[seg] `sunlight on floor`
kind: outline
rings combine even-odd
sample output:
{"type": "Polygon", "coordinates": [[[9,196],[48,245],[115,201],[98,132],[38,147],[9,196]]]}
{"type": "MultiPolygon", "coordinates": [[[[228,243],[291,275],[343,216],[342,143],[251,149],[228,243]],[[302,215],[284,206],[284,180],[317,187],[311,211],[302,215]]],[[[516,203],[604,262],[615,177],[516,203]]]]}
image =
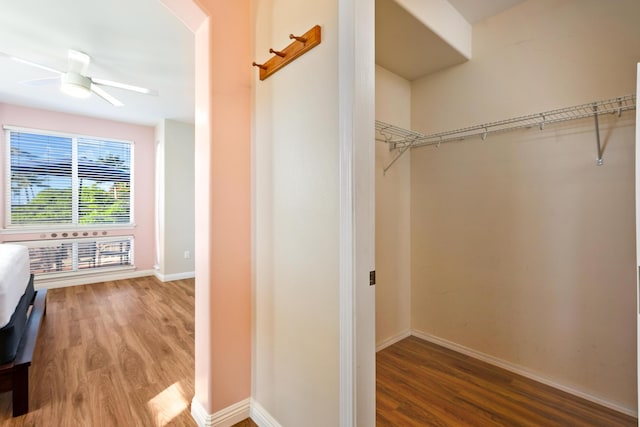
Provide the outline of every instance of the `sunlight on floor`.
{"type": "Polygon", "coordinates": [[[176,382],[148,401],[147,405],[152,412],[156,421],[157,426],[162,427],[166,425],[188,407],[189,402],[180,383],[181,382],[176,382]]]}

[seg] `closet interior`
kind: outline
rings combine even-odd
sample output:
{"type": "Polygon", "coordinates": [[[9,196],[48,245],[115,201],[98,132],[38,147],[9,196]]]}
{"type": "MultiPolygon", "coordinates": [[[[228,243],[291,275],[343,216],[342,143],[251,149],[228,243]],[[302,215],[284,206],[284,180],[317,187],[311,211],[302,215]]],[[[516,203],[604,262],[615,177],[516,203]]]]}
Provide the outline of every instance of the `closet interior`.
{"type": "Polygon", "coordinates": [[[557,0],[491,1],[478,8],[463,0],[418,4],[402,0],[376,0],[376,337],[378,356],[378,424],[434,422],[491,425],[509,412],[525,418],[501,418],[517,423],[540,414],[543,425],[564,425],[585,420],[564,418],[582,408],[600,423],[637,425],[635,210],[635,174],[636,67],[640,59],[640,2],[620,1],[615,7],[596,0],[557,0]],[[539,385],[551,394],[552,410],[536,409],[530,391],[539,385]],[[437,372],[427,382],[401,378],[389,368],[403,362],[406,372],[437,372]],[[494,389],[495,383],[528,384],[525,391],[494,389]],[[466,405],[483,408],[473,420],[462,414],[466,405]],[[509,398],[498,408],[490,408],[497,395],[509,398]],[[463,373],[446,370],[471,362],[463,373]],[[390,392],[395,377],[398,387],[390,392]]]}

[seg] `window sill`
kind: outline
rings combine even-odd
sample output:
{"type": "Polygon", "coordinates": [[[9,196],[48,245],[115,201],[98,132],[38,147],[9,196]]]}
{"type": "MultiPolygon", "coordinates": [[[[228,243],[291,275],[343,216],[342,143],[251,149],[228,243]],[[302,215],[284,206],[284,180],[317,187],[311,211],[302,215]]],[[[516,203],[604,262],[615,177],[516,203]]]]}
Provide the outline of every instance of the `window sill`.
{"type": "Polygon", "coordinates": [[[101,235],[103,231],[128,231],[136,229],[136,223],[131,224],[115,225],[97,224],[93,224],[85,226],[59,226],[37,227],[23,227],[19,228],[15,227],[0,229],[0,235],[13,235],[36,234],[45,234],[40,238],[51,238],[50,233],[57,233],[59,234],[64,232],[70,235],[66,237],[96,237],[101,235]],[[86,232],[93,233],[94,231],[98,231],[97,235],[82,236],[82,233],[86,232]],[[74,232],[79,234],[76,236],[71,235],[74,232]]]}
{"type": "Polygon", "coordinates": [[[112,275],[115,273],[132,272],[136,270],[136,267],[132,265],[126,265],[122,266],[118,266],[95,268],[75,271],[35,274],[35,281],[39,287],[47,287],[48,284],[62,281],[66,281],[70,279],[75,279],[91,281],[95,278],[101,278],[112,275]]]}
{"type": "Polygon", "coordinates": [[[49,289],[74,286],[83,285],[89,285],[93,283],[97,283],[141,277],[152,276],[153,270],[140,270],[132,266],[125,267],[118,267],[106,268],[90,272],[82,272],[74,274],[67,273],[65,274],[61,273],[53,275],[48,275],[47,279],[40,275],[36,275],[33,286],[37,289],[41,289],[45,288],[49,289]]]}

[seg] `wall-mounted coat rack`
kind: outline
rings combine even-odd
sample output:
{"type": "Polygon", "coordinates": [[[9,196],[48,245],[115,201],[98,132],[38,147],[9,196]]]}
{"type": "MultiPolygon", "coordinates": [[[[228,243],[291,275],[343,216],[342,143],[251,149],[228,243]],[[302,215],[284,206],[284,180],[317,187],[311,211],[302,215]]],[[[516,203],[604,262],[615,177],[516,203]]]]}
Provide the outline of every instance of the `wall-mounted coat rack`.
{"type": "Polygon", "coordinates": [[[275,50],[272,48],[268,51],[274,55],[266,63],[259,64],[254,61],[252,65],[260,69],[260,80],[264,80],[291,62],[321,43],[321,27],[317,25],[301,36],[296,36],[290,33],[289,38],[295,40],[281,51],[275,50]]]}
{"type": "Polygon", "coordinates": [[[398,153],[384,169],[385,173],[408,149],[430,145],[438,146],[443,143],[464,140],[471,137],[480,136],[483,141],[492,133],[525,128],[538,128],[544,131],[545,125],[564,121],[594,117],[597,147],[597,165],[603,165],[603,152],[600,141],[599,125],[598,116],[605,114],[616,114],[620,115],[626,110],[636,110],[636,95],[628,95],[621,97],[605,100],[524,116],[443,132],[427,135],[405,129],[376,120],[375,127],[378,134],[377,140],[389,143],[391,150],[398,149],[398,153]]]}

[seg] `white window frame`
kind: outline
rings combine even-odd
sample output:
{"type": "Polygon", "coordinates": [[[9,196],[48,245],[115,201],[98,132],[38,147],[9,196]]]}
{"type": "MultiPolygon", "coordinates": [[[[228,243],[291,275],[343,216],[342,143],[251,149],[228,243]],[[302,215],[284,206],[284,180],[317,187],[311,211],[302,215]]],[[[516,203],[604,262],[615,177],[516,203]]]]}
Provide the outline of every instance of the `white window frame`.
{"type": "Polygon", "coordinates": [[[4,242],[15,244],[22,245],[28,248],[37,247],[44,243],[53,244],[61,244],[65,243],[74,244],[86,242],[105,243],[116,241],[129,241],[130,247],[130,254],[128,257],[129,264],[123,265],[113,265],[80,269],[77,268],[78,257],[77,246],[72,255],[73,269],[57,272],[48,272],[36,274],[37,280],[46,280],[56,278],[74,277],[101,274],[118,271],[135,270],[135,237],[132,235],[116,235],[105,237],[81,238],[55,239],[46,239],[4,242]]]}
{"type": "Polygon", "coordinates": [[[135,161],[134,155],[135,151],[135,141],[101,136],[95,136],[37,129],[6,125],[2,127],[5,132],[4,145],[4,160],[3,164],[5,181],[4,196],[3,200],[5,212],[3,228],[0,234],[17,234],[64,230],[74,231],[91,229],[110,230],[125,230],[135,228],[135,183],[134,179],[135,161]],[[78,180],[77,169],[72,169],[72,221],[75,223],[44,226],[40,224],[36,225],[11,224],[11,170],[10,166],[11,158],[11,132],[29,133],[46,136],[64,137],[72,139],[72,161],[77,162],[77,139],[90,139],[129,144],[130,148],[130,166],[129,170],[130,176],[130,204],[129,208],[130,218],[129,223],[115,224],[78,224],[78,193],[78,180]]]}

